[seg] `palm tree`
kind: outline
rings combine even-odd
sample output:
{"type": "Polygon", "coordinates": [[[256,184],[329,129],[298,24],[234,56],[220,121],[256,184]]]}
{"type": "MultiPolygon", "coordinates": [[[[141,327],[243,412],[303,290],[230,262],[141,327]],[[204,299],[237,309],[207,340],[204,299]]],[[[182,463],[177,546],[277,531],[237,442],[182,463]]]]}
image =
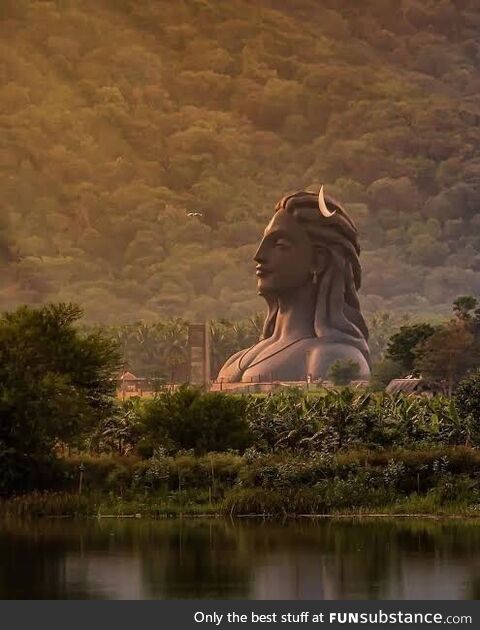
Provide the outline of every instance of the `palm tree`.
{"type": "Polygon", "coordinates": [[[139,321],[136,328],[135,335],[137,346],[138,357],[141,363],[141,368],[143,372],[149,375],[158,371],[163,361],[163,354],[164,350],[162,337],[157,324],[147,324],[139,321]]]}
{"type": "Polygon", "coordinates": [[[256,341],[258,341],[263,333],[263,329],[265,318],[265,314],[260,312],[259,312],[254,315],[248,319],[248,321],[252,329],[252,333],[254,333],[257,337],[256,341]]]}
{"type": "Polygon", "coordinates": [[[369,344],[372,361],[383,359],[389,341],[392,335],[403,325],[407,325],[410,321],[410,318],[407,314],[400,317],[395,317],[389,312],[384,311],[374,313],[369,319],[368,323],[370,336],[369,337],[369,344]]]}
{"type": "Polygon", "coordinates": [[[228,357],[232,355],[232,336],[231,331],[233,324],[229,320],[223,319],[218,320],[212,320],[210,323],[210,342],[212,365],[212,374],[217,375],[220,369],[223,365],[228,357]]]}
{"type": "Polygon", "coordinates": [[[124,370],[131,365],[132,351],[133,325],[128,324],[117,326],[112,327],[111,332],[112,336],[118,344],[121,353],[123,370],[124,370]]]}
{"type": "Polygon", "coordinates": [[[159,325],[159,332],[162,345],[162,360],[168,369],[170,382],[175,383],[176,369],[182,365],[187,364],[188,360],[187,333],[188,328],[186,322],[180,318],[171,318],[159,325]]]}

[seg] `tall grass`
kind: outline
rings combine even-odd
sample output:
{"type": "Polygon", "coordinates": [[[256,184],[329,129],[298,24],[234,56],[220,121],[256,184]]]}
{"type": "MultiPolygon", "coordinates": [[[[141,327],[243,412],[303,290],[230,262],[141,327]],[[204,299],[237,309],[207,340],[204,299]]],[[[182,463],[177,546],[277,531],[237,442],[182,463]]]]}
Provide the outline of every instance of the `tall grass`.
{"type": "Polygon", "coordinates": [[[0,507],[1,512],[19,515],[47,516],[150,515],[214,513],[241,514],[292,514],[385,512],[458,511],[477,515],[480,504],[480,451],[469,447],[441,447],[434,449],[413,450],[405,449],[382,450],[364,448],[340,451],[336,454],[280,451],[263,453],[249,451],[242,456],[229,453],[212,453],[200,456],[185,452],[172,457],[161,454],[144,461],[133,458],[73,458],[62,461],[63,474],[59,487],[48,493],[37,492],[4,500],[0,507]],[[79,464],[83,464],[82,494],[79,494],[79,464]]]}

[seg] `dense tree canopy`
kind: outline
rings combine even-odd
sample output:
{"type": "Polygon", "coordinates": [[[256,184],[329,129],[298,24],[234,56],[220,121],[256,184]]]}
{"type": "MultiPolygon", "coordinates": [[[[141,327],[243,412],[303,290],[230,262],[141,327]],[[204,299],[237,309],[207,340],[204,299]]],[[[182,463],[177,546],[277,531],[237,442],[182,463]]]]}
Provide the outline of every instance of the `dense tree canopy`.
{"type": "Polygon", "coordinates": [[[55,304],[39,308],[21,307],[17,311],[3,314],[0,319],[0,491],[21,485],[25,482],[22,471],[32,472],[32,462],[49,459],[58,444],[76,444],[82,436],[115,412],[116,375],[121,361],[116,344],[100,332],[82,332],[75,326],[82,313],[77,306],[69,304],[55,304]]]}
{"type": "Polygon", "coordinates": [[[3,128],[0,155],[0,309],[55,299],[80,301],[89,319],[112,323],[180,316],[188,319],[249,317],[263,306],[255,293],[251,259],[257,241],[277,199],[289,191],[322,183],[349,208],[360,229],[365,273],[362,300],[365,311],[445,312],[454,296],[480,292],[480,162],[476,151],[480,141],[479,6],[475,0],[366,0],[360,3],[344,0],[232,1],[192,0],[3,0],[0,9],[0,122],[3,128]]]}
{"type": "Polygon", "coordinates": [[[416,357],[415,352],[416,347],[434,334],[435,329],[431,324],[425,323],[420,323],[407,326],[402,326],[399,331],[390,338],[387,349],[387,358],[400,363],[404,371],[409,372],[413,370],[416,357]]]}
{"type": "Polygon", "coordinates": [[[414,369],[425,378],[442,385],[446,393],[451,395],[454,389],[461,379],[471,371],[478,367],[480,363],[480,344],[476,341],[472,324],[458,319],[453,319],[436,329],[434,333],[418,344],[414,350],[416,357],[414,364],[414,369]]]}

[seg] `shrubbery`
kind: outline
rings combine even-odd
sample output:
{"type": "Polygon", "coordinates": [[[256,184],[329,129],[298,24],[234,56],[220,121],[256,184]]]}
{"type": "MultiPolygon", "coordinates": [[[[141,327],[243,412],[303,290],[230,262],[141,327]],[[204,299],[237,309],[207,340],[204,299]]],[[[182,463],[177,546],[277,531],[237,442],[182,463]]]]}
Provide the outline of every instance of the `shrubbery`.
{"type": "Polygon", "coordinates": [[[76,456],[62,460],[55,483],[58,490],[69,491],[78,491],[80,466],[83,466],[83,489],[87,492],[111,491],[122,494],[133,492],[143,495],[173,492],[196,489],[218,489],[228,487],[234,484],[243,461],[240,455],[229,453],[210,453],[198,456],[191,452],[180,452],[174,456],[170,456],[158,449],[152,457],[143,460],[134,457],[88,456],[76,456]]]}
{"type": "MultiPolygon", "coordinates": [[[[474,412],[475,395],[466,396],[476,382],[474,378],[465,382],[455,399],[443,396],[423,397],[400,394],[373,393],[346,388],[341,391],[324,390],[306,393],[298,389],[289,389],[265,395],[232,395],[221,393],[206,393],[201,390],[184,386],[175,391],[160,392],[153,398],[122,403],[123,412],[119,412],[118,434],[125,439],[122,451],[135,453],[144,458],[149,458],[159,449],[168,454],[174,454],[180,450],[191,450],[198,454],[214,451],[242,451],[252,448],[259,453],[287,452],[305,454],[332,454],[350,449],[433,448],[451,445],[477,445],[479,439],[474,412]]],[[[92,444],[97,453],[121,452],[110,447],[111,441],[94,440],[92,444]]],[[[116,434],[109,425],[109,440],[116,434]]]]}
{"type": "Polygon", "coordinates": [[[473,424],[475,432],[480,433],[480,370],[478,370],[464,379],[459,385],[455,394],[455,402],[461,416],[473,424]]]}
{"type": "Polygon", "coordinates": [[[197,388],[183,386],[174,392],[167,391],[146,402],[140,412],[141,436],[138,448],[144,454],[152,454],[155,448],[159,446],[172,452],[181,449],[192,449],[197,453],[228,450],[243,450],[251,442],[251,435],[245,417],[247,399],[220,393],[205,393],[197,388]]]}
{"type": "Polygon", "coordinates": [[[256,448],[265,452],[282,450],[333,453],[339,450],[364,446],[371,448],[385,448],[400,447],[417,448],[431,446],[477,443],[477,437],[467,417],[460,416],[453,400],[447,397],[413,397],[401,394],[391,395],[384,393],[366,393],[351,389],[340,391],[328,391],[315,395],[306,396],[297,390],[278,393],[261,398],[250,398],[247,408],[247,417],[255,438],[256,448]]]}
{"type": "Polygon", "coordinates": [[[335,385],[347,385],[360,376],[360,366],[355,360],[336,360],[331,366],[329,370],[329,376],[335,385]]]}
{"type": "Polygon", "coordinates": [[[86,515],[98,513],[138,513],[154,515],[182,512],[211,512],[272,514],[293,513],[329,513],[337,511],[374,511],[378,509],[403,512],[438,511],[451,509],[475,511],[480,503],[480,488],[477,481],[480,470],[480,453],[475,449],[463,447],[422,450],[351,450],[333,455],[323,454],[259,453],[250,449],[242,456],[226,453],[213,453],[197,456],[192,453],[181,453],[172,457],[159,452],[145,461],[130,457],[79,457],[63,460],[52,494],[35,493],[8,503],[9,510],[16,514],[45,515],[52,514],[86,515]],[[83,494],[78,496],[80,464],[83,464],[83,494]]]}

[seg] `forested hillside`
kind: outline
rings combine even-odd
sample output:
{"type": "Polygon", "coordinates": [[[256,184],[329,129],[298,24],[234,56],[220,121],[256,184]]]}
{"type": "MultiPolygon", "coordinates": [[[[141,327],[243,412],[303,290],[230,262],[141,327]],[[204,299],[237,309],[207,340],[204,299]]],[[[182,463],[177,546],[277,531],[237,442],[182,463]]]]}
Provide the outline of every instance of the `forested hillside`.
{"type": "Polygon", "coordinates": [[[204,0],[0,0],[0,309],[49,300],[73,300],[83,305],[90,320],[111,323],[170,316],[243,318],[264,307],[256,294],[251,258],[264,225],[279,197],[297,189],[325,184],[326,191],[344,203],[360,227],[364,273],[362,300],[366,312],[388,309],[427,313],[446,309],[456,295],[480,292],[480,4],[475,0],[204,0]]]}

